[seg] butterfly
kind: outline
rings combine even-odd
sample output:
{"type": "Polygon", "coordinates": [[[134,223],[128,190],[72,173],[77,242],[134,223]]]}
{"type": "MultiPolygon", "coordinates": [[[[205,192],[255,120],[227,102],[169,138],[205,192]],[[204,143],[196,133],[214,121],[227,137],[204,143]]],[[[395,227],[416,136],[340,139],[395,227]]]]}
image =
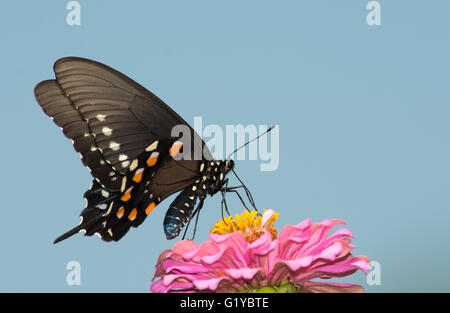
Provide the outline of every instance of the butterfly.
{"type": "Polygon", "coordinates": [[[55,244],[79,232],[84,232],[87,237],[97,233],[103,241],[118,241],[133,227],[138,227],[158,204],[171,195],[180,192],[170,205],[165,216],[163,226],[166,237],[173,240],[202,207],[206,196],[226,191],[236,191],[231,188],[227,189],[227,175],[234,167],[233,159],[214,161],[211,152],[196,132],[174,111],[158,97],[125,75],[103,64],[92,60],[76,57],[66,57],[56,61],[54,67],[55,79],[42,81],[35,87],[34,94],[43,111],[61,128],[65,136],[71,140],[76,151],[80,154],[82,162],[89,170],[93,177],[92,185],[85,193],[86,207],[80,214],[81,220],[80,224],[57,238],[55,244]],[[173,128],[181,125],[190,131],[190,136],[179,138],[171,136],[173,128]],[[200,156],[193,155],[200,150],[200,156]]]}

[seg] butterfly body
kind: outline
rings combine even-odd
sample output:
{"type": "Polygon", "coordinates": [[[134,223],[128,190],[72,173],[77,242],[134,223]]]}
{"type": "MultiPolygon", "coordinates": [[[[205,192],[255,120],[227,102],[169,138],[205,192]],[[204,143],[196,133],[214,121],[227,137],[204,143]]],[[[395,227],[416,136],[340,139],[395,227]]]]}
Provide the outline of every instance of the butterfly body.
{"type": "Polygon", "coordinates": [[[92,185],[84,195],[87,202],[86,208],[80,214],[81,220],[80,224],[56,239],[56,243],[81,231],[90,236],[97,233],[104,241],[119,241],[131,227],[138,227],[158,204],[174,193],[181,191],[169,207],[164,220],[164,231],[168,239],[176,238],[186,224],[201,207],[207,195],[213,195],[219,191],[226,182],[226,175],[233,167],[233,161],[215,161],[205,144],[188,124],[159,98],[126,76],[100,63],[82,58],[71,57],[58,60],[54,66],[56,79],[44,81],[37,85],[35,89],[36,99],[43,109],[71,140],[83,163],[90,171],[94,179],[92,185]],[[191,133],[187,140],[173,137],[171,131],[176,125],[185,125],[191,133]],[[201,158],[190,158],[196,148],[203,152],[201,158]]]}

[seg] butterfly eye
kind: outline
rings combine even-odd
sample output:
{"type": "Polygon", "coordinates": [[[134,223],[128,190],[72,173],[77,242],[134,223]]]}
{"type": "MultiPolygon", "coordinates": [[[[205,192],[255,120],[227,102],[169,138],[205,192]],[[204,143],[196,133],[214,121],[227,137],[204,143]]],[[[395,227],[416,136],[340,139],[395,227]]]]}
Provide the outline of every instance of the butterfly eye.
{"type": "Polygon", "coordinates": [[[232,170],[234,167],[234,161],[232,160],[227,160],[226,163],[226,171],[232,170]]]}

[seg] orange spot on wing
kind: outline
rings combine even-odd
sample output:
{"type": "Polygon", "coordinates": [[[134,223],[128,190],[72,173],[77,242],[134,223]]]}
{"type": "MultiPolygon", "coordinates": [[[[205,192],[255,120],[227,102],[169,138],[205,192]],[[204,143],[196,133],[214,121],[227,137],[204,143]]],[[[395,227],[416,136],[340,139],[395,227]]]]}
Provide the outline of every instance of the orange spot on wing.
{"type": "Polygon", "coordinates": [[[144,169],[140,168],[142,169],[138,169],[132,179],[134,181],[137,183],[140,183],[142,179],[144,169]]]}
{"type": "Polygon", "coordinates": [[[133,188],[133,186],[131,187],[122,195],[120,199],[124,202],[128,201],[129,199],[130,201],[131,196],[131,192],[133,188]]]}
{"type": "Polygon", "coordinates": [[[152,210],[156,207],[156,204],[153,202],[149,204],[145,210],[146,215],[149,215],[152,210]]]}
{"type": "Polygon", "coordinates": [[[169,150],[169,153],[171,157],[175,157],[179,152],[181,149],[183,145],[183,143],[179,141],[175,141],[169,150]]]}
{"type": "Polygon", "coordinates": [[[124,214],[124,207],[122,207],[117,211],[116,216],[120,219],[124,214]]]}
{"type": "Polygon", "coordinates": [[[137,215],[137,210],[135,207],[130,213],[128,216],[128,219],[131,221],[135,219],[137,215]]]}
{"type": "Polygon", "coordinates": [[[147,162],[146,162],[149,167],[151,167],[155,165],[157,161],[159,154],[158,152],[153,152],[147,160],[147,162]]]}

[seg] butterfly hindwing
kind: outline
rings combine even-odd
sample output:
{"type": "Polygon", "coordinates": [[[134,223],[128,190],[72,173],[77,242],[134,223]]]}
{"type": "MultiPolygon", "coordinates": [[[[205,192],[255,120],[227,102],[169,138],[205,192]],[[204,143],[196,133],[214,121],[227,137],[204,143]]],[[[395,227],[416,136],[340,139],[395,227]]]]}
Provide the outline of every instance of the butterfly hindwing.
{"type": "Polygon", "coordinates": [[[86,208],[81,212],[80,217],[81,220],[79,225],[70,230],[57,238],[54,243],[61,241],[79,232],[83,232],[87,235],[90,236],[97,232],[105,241],[110,241],[105,233],[102,235],[103,230],[100,226],[104,215],[118,194],[107,190],[103,187],[94,179],[90,188],[85,192],[84,197],[86,201],[86,208]]]}
{"type": "Polygon", "coordinates": [[[179,143],[173,139],[156,141],[150,145],[135,159],[131,161],[128,174],[122,177],[120,191],[109,191],[94,181],[93,186],[84,194],[88,204],[81,214],[82,222],[76,227],[58,238],[56,242],[60,241],[82,230],[88,235],[98,234],[105,241],[118,241],[126,234],[131,227],[138,227],[156,206],[169,195],[184,188],[198,178],[197,172],[193,170],[193,166],[197,166],[199,161],[189,161],[185,160],[175,161],[171,155],[172,147],[179,143]],[[174,173],[171,180],[170,173],[174,173]],[[166,192],[169,187],[171,192],[166,192]],[[164,183],[167,178],[168,182],[164,183]]]}

